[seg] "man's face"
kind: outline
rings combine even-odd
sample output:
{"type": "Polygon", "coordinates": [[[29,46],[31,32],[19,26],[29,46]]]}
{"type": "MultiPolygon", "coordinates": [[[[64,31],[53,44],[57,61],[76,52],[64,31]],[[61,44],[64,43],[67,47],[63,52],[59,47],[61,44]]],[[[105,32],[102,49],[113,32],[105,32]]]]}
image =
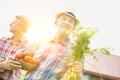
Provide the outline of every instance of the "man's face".
{"type": "Polygon", "coordinates": [[[73,31],[75,27],[75,19],[67,15],[64,15],[64,14],[60,16],[56,21],[56,25],[58,29],[57,33],[57,37],[58,35],[60,39],[64,39],[68,37],[71,31],[73,31]]]}
{"type": "Polygon", "coordinates": [[[22,32],[23,31],[23,27],[21,26],[23,26],[20,20],[19,18],[18,20],[17,16],[14,21],[10,24],[10,32],[14,33],[18,32],[22,32]]]}

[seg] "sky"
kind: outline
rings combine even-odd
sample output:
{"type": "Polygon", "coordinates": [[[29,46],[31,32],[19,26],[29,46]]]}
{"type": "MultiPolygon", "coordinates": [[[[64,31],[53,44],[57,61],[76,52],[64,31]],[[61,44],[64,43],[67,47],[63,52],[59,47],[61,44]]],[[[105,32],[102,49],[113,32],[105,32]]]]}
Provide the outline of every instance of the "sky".
{"type": "Polygon", "coordinates": [[[111,48],[111,53],[115,55],[120,55],[120,48],[119,44],[120,38],[119,39],[120,30],[119,32],[120,22],[119,24],[120,18],[120,9],[119,0],[0,0],[0,36],[12,35],[11,34],[9,31],[9,25],[12,21],[14,19],[15,15],[19,15],[23,14],[27,16],[30,20],[32,25],[31,28],[27,34],[26,34],[31,41],[35,39],[39,39],[41,40],[45,38],[51,37],[54,33],[55,26],[54,25],[55,16],[57,12],[68,11],[69,11],[73,12],[80,21],[80,25],[81,25],[84,27],[97,27],[99,31],[94,37],[91,42],[92,47],[107,47],[111,48]]]}

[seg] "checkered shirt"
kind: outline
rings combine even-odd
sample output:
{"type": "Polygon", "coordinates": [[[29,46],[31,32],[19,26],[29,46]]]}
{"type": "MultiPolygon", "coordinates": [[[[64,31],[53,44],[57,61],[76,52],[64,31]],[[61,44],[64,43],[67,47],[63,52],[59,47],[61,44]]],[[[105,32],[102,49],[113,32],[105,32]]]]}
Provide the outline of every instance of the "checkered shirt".
{"type": "MultiPolygon", "coordinates": [[[[15,43],[13,42],[12,37],[2,37],[0,40],[0,57],[5,59],[10,56],[13,56],[16,52],[19,48],[20,49],[25,48],[28,43],[27,42],[25,38],[23,38],[20,40],[18,41],[20,42],[15,43]]],[[[19,77],[21,73],[20,70],[15,70],[11,71],[6,71],[2,73],[0,73],[0,78],[4,79],[5,80],[18,80],[18,76],[19,77]]]]}

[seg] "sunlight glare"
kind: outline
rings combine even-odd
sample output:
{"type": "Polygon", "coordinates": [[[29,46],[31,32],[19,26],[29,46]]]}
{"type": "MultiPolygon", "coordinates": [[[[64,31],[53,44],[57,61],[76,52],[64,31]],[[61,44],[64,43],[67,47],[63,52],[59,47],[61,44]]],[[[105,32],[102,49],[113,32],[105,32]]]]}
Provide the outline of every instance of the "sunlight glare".
{"type": "Polygon", "coordinates": [[[38,40],[42,42],[44,42],[50,39],[51,39],[52,35],[50,29],[48,27],[44,27],[40,26],[42,27],[37,26],[39,27],[34,27],[30,28],[30,29],[26,34],[26,36],[29,42],[31,42],[38,41],[38,40]]]}

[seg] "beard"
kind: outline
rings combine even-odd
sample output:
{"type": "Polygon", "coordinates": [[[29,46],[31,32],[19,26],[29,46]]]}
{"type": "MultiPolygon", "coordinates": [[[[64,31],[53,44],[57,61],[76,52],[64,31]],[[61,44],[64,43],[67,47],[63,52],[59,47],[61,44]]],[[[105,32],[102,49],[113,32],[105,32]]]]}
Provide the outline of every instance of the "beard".
{"type": "Polygon", "coordinates": [[[15,33],[17,31],[13,29],[8,30],[12,33],[15,33]]]}
{"type": "Polygon", "coordinates": [[[62,40],[68,38],[68,37],[70,33],[70,31],[65,28],[59,28],[57,31],[57,37],[62,40]]]}

